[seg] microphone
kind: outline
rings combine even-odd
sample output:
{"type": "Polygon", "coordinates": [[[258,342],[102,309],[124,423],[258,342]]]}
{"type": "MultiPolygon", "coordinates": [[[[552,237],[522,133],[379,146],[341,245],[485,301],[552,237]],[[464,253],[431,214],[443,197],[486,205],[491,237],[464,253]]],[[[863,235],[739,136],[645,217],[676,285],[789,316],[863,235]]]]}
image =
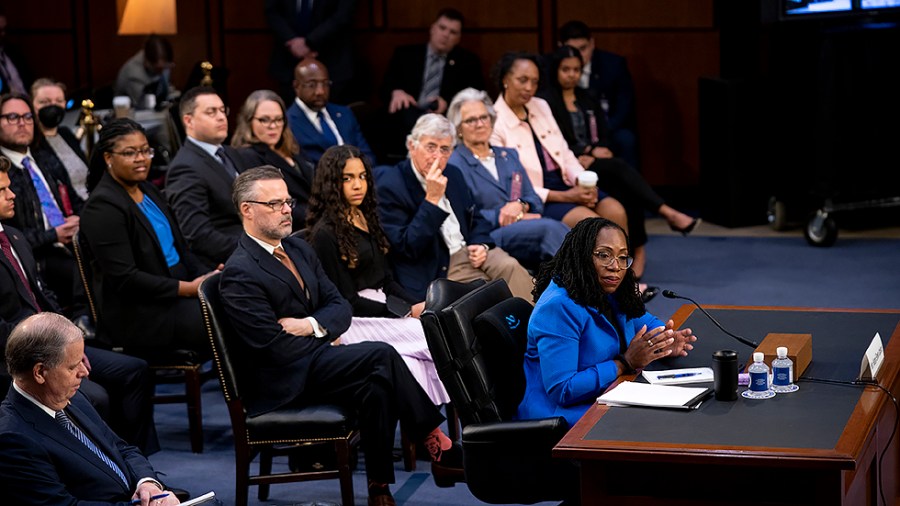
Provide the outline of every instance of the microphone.
{"type": "Polygon", "coordinates": [[[758,348],[759,344],[746,338],[739,336],[728,331],[711,315],[698,303],[691,298],[679,295],[670,290],[663,290],[662,294],[665,298],[674,299],[681,299],[686,300],[692,303],[724,333],[745,345],[754,348],[758,348]]]}

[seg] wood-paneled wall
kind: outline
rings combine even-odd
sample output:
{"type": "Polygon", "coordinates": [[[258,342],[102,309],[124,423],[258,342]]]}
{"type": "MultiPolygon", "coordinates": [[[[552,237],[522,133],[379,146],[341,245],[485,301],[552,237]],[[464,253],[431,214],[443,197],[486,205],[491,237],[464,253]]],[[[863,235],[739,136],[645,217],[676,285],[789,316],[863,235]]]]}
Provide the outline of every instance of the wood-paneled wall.
{"type": "MultiPolygon", "coordinates": [[[[581,19],[594,29],[597,46],[626,56],[635,81],[643,173],[652,184],[679,186],[695,184],[698,178],[697,78],[719,73],[719,34],[714,21],[713,0],[674,2],[664,0],[496,0],[491,2],[460,0],[451,3],[468,17],[461,45],[481,55],[486,78],[491,65],[507,50],[550,51],[555,45],[555,28],[569,19],[581,19]]],[[[121,64],[142,47],[143,36],[116,36],[116,0],[56,0],[22,1],[4,0],[1,5],[8,18],[8,40],[23,50],[31,77],[52,76],[67,83],[72,90],[92,90],[112,83],[121,64]]],[[[266,72],[272,43],[263,15],[263,0],[183,0],[178,3],[178,35],[171,36],[177,64],[172,77],[176,86],[184,82],[195,63],[206,58],[229,69],[229,103],[234,110],[251,90],[276,86],[266,72]]],[[[353,36],[372,102],[392,51],[396,45],[424,41],[435,11],[449,2],[433,0],[360,0],[353,36]]]]}

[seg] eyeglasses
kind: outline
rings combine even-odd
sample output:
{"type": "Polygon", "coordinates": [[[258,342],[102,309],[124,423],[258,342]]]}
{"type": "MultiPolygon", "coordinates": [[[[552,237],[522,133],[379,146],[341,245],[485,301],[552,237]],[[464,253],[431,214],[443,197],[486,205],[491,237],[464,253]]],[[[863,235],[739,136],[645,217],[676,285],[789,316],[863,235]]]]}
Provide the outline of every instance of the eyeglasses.
{"type": "Polygon", "coordinates": [[[4,119],[7,123],[12,124],[17,124],[21,121],[25,124],[29,124],[33,123],[34,119],[34,114],[28,113],[23,114],[11,113],[0,115],[0,118],[4,119]]]}
{"type": "Polygon", "coordinates": [[[453,149],[449,146],[440,146],[434,143],[429,143],[421,146],[429,154],[435,154],[438,150],[442,156],[449,156],[453,149]]]}
{"type": "Polygon", "coordinates": [[[154,148],[148,148],[137,150],[139,149],[129,149],[119,152],[114,152],[112,151],[109,153],[121,156],[124,158],[132,160],[136,160],[140,154],[144,158],[153,159],[155,152],[154,148]]]}
{"type": "Polygon", "coordinates": [[[230,112],[230,108],[227,106],[223,106],[217,108],[213,107],[202,110],[201,113],[211,118],[216,118],[219,113],[223,114],[227,116],[230,112]]]}
{"type": "Polygon", "coordinates": [[[253,117],[252,119],[257,121],[263,125],[267,127],[272,127],[283,126],[285,119],[283,116],[277,117],[272,118],[264,116],[265,117],[253,117]]]}
{"type": "Polygon", "coordinates": [[[491,119],[491,115],[486,114],[475,117],[471,117],[461,121],[467,126],[472,127],[480,123],[488,124],[491,119]]]}
{"type": "Polygon", "coordinates": [[[312,81],[307,81],[299,84],[300,88],[307,90],[312,90],[317,88],[320,86],[327,89],[334,83],[330,80],[320,80],[316,81],[314,80],[312,81]]]}
{"type": "Polygon", "coordinates": [[[292,198],[281,200],[273,200],[266,202],[256,201],[250,200],[244,201],[247,202],[262,205],[269,207],[273,212],[277,212],[284,208],[282,206],[286,205],[290,208],[294,208],[296,204],[296,199],[292,198]]]}
{"type": "Polygon", "coordinates": [[[604,251],[596,251],[592,253],[598,260],[601,266],[606,267],[610,267],[615,263],[621,269],[627,269],[632,266],[634,259],[633,257],[624,255],[620,256],[613,256],[610,252],[604,251]]]}

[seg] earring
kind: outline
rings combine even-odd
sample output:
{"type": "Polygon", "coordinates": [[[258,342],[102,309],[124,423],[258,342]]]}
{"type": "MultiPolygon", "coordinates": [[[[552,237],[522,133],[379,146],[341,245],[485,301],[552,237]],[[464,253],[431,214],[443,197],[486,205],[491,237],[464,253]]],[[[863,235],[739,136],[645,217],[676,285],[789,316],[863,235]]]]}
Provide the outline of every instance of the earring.
{"type": "Polygon", "coordinates": [[[107,166],[110,170],[111,168],[111,163],[107,163],[107,166]]]}

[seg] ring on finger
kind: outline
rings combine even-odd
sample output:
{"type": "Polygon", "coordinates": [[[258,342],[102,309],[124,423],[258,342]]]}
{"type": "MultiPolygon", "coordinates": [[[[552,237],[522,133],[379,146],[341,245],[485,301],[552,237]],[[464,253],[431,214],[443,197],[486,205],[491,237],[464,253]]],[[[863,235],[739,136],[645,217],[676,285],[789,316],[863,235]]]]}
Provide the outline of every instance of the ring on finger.
{"type": "Polygon", "coordinates": [[[648,347],[652,347],[653,345],[652,339],[648,339],[647,341],[648,347]]]}

